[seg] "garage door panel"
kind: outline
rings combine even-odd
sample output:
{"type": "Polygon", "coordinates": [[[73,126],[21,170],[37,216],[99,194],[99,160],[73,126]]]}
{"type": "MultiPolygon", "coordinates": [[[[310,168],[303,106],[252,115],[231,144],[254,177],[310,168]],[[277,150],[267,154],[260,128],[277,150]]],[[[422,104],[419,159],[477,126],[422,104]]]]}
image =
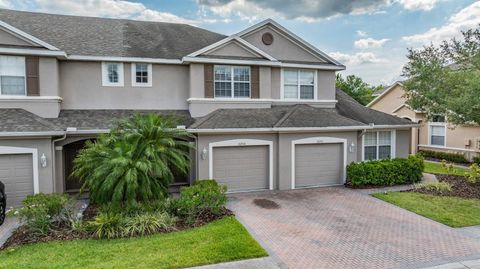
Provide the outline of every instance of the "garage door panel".
{"type": "Polygon", "coordinates": [[[295,146],[295,183],[296,187],[303,187],[329,185],[336,185],[342,183],[343,159],[343,144],[339,143],[333,144],[299,144],[295,146]]]}
{"type": "Polygon", "coordinates": [[[238,191],[262,189],[268,189],[269,157],[269,150],[268,146],[244,146],[240,147],[213,147],[213,178],[221,184],[227,185],[228,191],[238,191]]]}
{"type": "Polygon", "coordinates": [[[5,189],[7,197],[7,207],[16,207],[21,206],[21,202],[29,195],[33,194],[33,181],[32,154],[11,154],[9,155],[0,155],[0,179],[5,185],[5,189]]]}

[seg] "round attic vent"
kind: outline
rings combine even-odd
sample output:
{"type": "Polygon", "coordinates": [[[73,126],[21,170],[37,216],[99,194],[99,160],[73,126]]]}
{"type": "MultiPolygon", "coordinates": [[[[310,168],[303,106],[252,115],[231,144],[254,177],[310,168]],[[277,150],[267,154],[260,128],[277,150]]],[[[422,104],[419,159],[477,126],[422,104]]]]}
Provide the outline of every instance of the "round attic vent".
{"type": "Polygon", "coordinates": [[[262,34],[262,42],[266,45],[271,45],[273,43],[274,39],[273,35],[269,32],[262,34]]]}

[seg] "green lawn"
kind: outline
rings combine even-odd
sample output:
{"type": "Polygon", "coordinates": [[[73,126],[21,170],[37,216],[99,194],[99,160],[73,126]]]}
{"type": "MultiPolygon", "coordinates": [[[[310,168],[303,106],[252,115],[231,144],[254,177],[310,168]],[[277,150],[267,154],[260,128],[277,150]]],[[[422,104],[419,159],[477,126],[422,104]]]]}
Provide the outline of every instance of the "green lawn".
{"type": "Polygon", "coordinates": [[[128,239],[106,240],[90,240],[60,241],[23,246],[13,249],[0,251],[0,268],[132,268],[177,268],[251,258],[267,256],[267,252],[255,241],[241,224],[233,217],[228,217],[202,227],[190,230],[167,234],[160,234],[147,237],[128,239]]]}
{"type": "MultiPolygon", "coordinates": [[[[425,168],[424,167],[424,172],[428,173],[439,174],[448,174],[446,169],[445,169],[438,163],[424,162],[425,168]]],[[[465,168],[454,167],[453,170],[453,175],[457,175],[464,176],[465,172],[469,169],[465,168]]]]}
{"type": "Polygon", "coordinates": [[[453,197],[427,195],[425,194],[410,192],[391,192],[389,193],[381,193],[373,194],[373,196],[380,199],[406,209],[428,218],[452,227],[463,227],[476,225],[480,225],[480,199],[468,199],[453,197]]]}

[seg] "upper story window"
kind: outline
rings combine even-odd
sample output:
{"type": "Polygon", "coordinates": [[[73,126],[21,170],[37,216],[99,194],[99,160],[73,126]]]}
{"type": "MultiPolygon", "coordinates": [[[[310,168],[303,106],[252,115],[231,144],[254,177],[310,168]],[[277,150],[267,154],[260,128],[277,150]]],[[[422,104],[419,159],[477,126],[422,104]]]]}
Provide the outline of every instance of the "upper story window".
{"type": "Polygon", "coordinates": [[[103,86],[124,86],[124,78],[123,63],[107,62],[103,62],[102,65],[102,82],[103,86]]]}
{"type": "Polygon", "coordinates": [[[215,97],[226,98],[250,98],[250,89],[251,91],[250,82],[250,67],[246,66],[232,66],[216,65],[214,68],[214,89],[215,97]]]}
{"type": "Polygon", "coordinates": [[[429,123],[429,143],[430,145],[441,146],[446,146],[446,121],[444,116],[439,115],[435,115],[429,123]]]}
{"type": "Polygon", "coordinates": [[[6,56],[0,55],[0,95],[8,95],[25,96],[26,92],[25,57],[17,56],[6,56]]]}
{"type": "Polygon", "coordinates": [[[315,71],[313,70],[284,69],[283,72],[283,99],[293,99],[312,100],[316,99],[316,86],[315,71]]]}
{"type": "Polygon", "coordinates": [[[392,157],[393,155],[392,131],[380,131],[376,132],[366,132],[363,137],[363,147],[364,145],[363,154],[364,152],[363,160],[375,160],[388,159],[392,157]]]}
{"type": "Polygon", "coordinates": [[[147,63],[132,63],[131,67],[132,81],[132,86],[141,87],[151,87],[152,85],[152,65],[147,63]]]}

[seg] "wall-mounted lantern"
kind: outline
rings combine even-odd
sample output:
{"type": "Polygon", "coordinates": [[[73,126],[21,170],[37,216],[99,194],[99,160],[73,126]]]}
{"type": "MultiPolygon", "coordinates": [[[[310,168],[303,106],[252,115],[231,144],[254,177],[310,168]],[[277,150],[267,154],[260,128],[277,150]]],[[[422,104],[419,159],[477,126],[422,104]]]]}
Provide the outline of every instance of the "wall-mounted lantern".
{"type": "Polygon", "coordinates": [[[208,150],[204,147],[202,151],[201,152],[201,159],[204,160],[206,159],[208,154],[208,150]]]}
{"type": "Polygon", "coordinates": [[[47,158],[45,154],[43,152],[40,158],[40,163],[43,168],[47,167],[47,158]]]}
{"type": "Polygon", "coordinates": [[[355,146],[354,142],[351,142],[350,146],[349,147],[349,152],[351,153],[355,152],[355,146]]]}

